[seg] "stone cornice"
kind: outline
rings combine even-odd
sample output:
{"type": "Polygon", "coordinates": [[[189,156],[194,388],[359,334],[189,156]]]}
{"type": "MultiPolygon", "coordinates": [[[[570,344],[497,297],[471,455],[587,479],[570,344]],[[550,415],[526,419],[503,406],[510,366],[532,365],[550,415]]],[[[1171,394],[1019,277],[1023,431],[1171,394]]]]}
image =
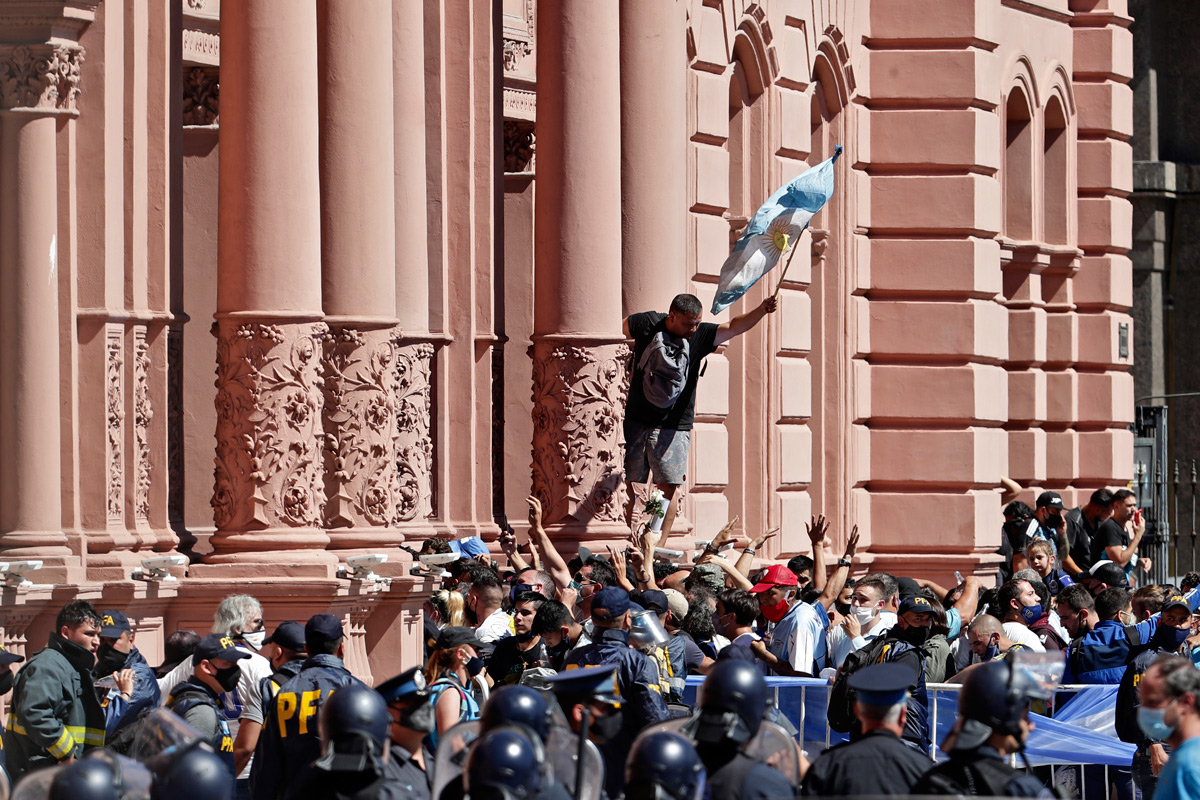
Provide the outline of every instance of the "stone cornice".
{"type": "Polygon", "coordinates": [[[94,19],[97,0],[5,0],[0,6],[0,42],[11,45],[35,42],[54,42],[58,43],[75,42],[83,31],[94,19]]]}
{"type": "Polygon", "coordinates": [[[23,44],[19,45],[0,45],[0,109],[46,113],[75,113],[80,80],[80,69],[85,55],[80,47],[61,44],[23,44]]]}

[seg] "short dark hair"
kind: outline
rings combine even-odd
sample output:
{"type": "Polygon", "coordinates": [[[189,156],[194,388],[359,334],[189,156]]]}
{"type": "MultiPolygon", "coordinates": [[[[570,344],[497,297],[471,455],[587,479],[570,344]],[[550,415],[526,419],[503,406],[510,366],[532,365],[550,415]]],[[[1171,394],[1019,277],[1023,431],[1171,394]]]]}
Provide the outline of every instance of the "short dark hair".
{"type": "Polygon", "coordinates": [[[1026,519],[1030,518],[1034,515],[1034,511],[1025,503],[1019,500],[1014,500],[1005,506],[1003,510],[1003,516],[1007,519],[1011,519],[1015,518],[1026,519]]]}
{"type": "Polygon", "coordinates": [[[1090,497],[1089,504],[1097,506],[1106,506],[1111,505],[1113,498],[1113,492],[1106,488],[1101,488],[1094,491],[1090,497]]]}
{"type": "Polygon", "coordinates": [[[1185,574],[1181,581],[1180,587],[1183,592],[1186,592],[1200,585],[1200,572],[1193,571],[1185,574]]]}
{"type": "Polygon", "coordinates": [[[653,564],[653,573],[656,583],[659,584],[668,577],[678,571],[679,567],[672,562],[655,560],[653,564]]]}
{"type": "Polygon", "coordinates": [[[1122,488],[1113,493],[1111,504],[1122,503],[1127,499],[1131,497],[1136,497],[1135,493],[1128,489],[1122,488]]]}
{"type": "Polygon", "coordinates": [[[558,631],[561,627],[572,625],[575,621],[569,609],[562,603],[556,600],[545,600],[538,607],[532,626],[532,632],[539,635],[552,631],[558,631]]]}
{"type": "Polygon", "coordinates": [[[1074,584],[1063,589],[1056,597],[1059,607],[1065,603],[1074,611],[1091,610],[1096,607],[1095,600],[1089,591],[1083,586],[1079,584],[1074,584]]]}
{"type": "Polygon", "coordinates": [[[1149,585],[1140,588],[1133,592],[1131,600],[1137,607],[1146,612],[1148,616],[1159,613],[1162,609],[1166,594],[1163,586],[1157,585],[1149,585]]]}
{"type": "Polygon", "coordinates": [[[1004,621],[1004,617],[1013,612],[1011,602],[1018,599],[1021,592],[1019,585],[1020,582],[1026,582],[1019,579],[1012,579],[1003,584],[998,590],[996,599],[997,607],[997,617],[1004,621]]]}
{"type": "Polygon", "coordinates": [[[695,640],[705,641],[711,639],[716,633],[712,618],[712,612],[702,604],[692,604],[681,624],[681,629],[695,640]]]}
{"type": "Polygon", "coordinates": [[[744,589],[726,589],[717,596],[717,600],[725,607],[725,612],[733,614],[739,626],[753,625],[760,612],[760,606],[755,595],[744,589]]]}
{"type": "Polygon", "coordinates": [[[306,639],[306,643],[307,651],[309,656],[324,655],[336,655],[338,649],[344,641],[344,637],[340,637],[330,640],[323,639],[319,640],[306,639]]]}
{"type": "Polygon", "coordinates": [[[787,568],[798,577],[804,573],[808,573],[811,577],[814,567],[814,562],[812,558],[801,554],[790,559],[787,563],[787,568]]]}
{"type": "Polygon", "coordinates": [[[617,574],[614,568],[608,561],[593,555],[586,560],[581,567],[591,566],[592,570],[591,575],[591,580],[604,587],[617,586],[618,582],[617,574]]]}
{"type": "Polygon", "coordinates": [[[86,622],[91,622],[98,626],[102,623],[100,615],[91,603],[85,600],[75,600],[62,607],[57,616],[55,628],[56,632],[65,626],[73,629],[86,622]]]}
{"type": "Polygon", "coordinates": [[[675,296],[672,301],[669,310],[671,312],[677,312],[689,316],[700,316],[703,312],[703,307],[699,299],[694,295],[687,293],[682,293],[675,296]]]}
{"type": "Polygon", "coordinates": [[[1039,603],[1042,607],[1044,612],[1050,611],[1050,595],[1049,590],[1045,583],[1040,579],[1024,578],[1031,586],[1034,592],[1038,595],[1039,603]]]}
{"type": "Polygon", "coordinates": [[[514,605],[525,603],[532,604],[535,609],[540,609],[541,605],[550,601],[543,595],[534,591],[525,591],[518,595],[515,600],[514,605]]]}
{"type": "Polygon", "coordinates": [[[164,663],[173,663],[177,664],[190,657],[194,651],[201,637],[194,630],[177,630],[166,637],[164,644],[164,663]]]}
{"type": "Polygon", "coordinates": [[[422,544],[420,551],[421,555],[436,554],[443,554],[453,552],[448,539],[434,536],[426,539],[422,544]]]}
{"type": "Polygon", "coordinates": [[[1100,592],[1096,598],[1095,607],[1097,615],[1101,621],[1115,619],[1117,615],[1131,605],[1131,594],[1128,589],[1117,587],[1110,587],[1100,592]]]}

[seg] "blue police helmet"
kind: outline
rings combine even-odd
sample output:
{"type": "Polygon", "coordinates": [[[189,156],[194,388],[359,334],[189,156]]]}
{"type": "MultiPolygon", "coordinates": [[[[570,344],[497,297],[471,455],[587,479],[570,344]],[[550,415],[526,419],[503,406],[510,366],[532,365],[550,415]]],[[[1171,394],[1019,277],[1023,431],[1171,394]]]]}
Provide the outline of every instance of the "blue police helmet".
{"type": "Polygon", "coordinates": [[[155,759],[150,765],[155,774],[150,800],[233,800],[234,782],[230,771],[225,762],[205,745],[198,742],[180,754],[165,753],[155,759]]]}
{"type": "Polygon", "coordinates": [[[507,724],[522,724],[538,735],[544,743],[549,734],[551,721],[549,704],[541,693],[526,686],[514,685],[499,688],[490,695],[482,708],[480,718],[481,732],[486,732],[507,724]]]}
{"type": "Polygon", "coordinates": [[[87,758],[65,767],[56,775],[51,784],[49,792],[49,800],[120,800],[123,795],[120,785],[120,779],[110,764],[104,760],[87,758]]]}
{"type": "Polygon", "coordinates": [[[628,758],[626,768],[626,800],[697,800],[704,795],[707,771],[689,739],[672,732],[658,732],[640,738],[635,744],[628,758]]]}
{"type": "Polygon", "coordinates": [[[469,800],[527,800],[537,795],[542,785],[541,765],[543,758],[540,747],[516,728],[504,728],[487,732],[474,742],[467,758],[465,779],[466,793],[469,800]]]}
{"type": "Polygon", "coordinates": [[[333,771],[356,770],[365,767],[364,756],[381,756],[387,745],[390,720],[386,702],[378,692],[366,686],[354,684],[335,691],[322,705],[319,722],[322,741],[326,746],[325,756],[318,763],[333,771]]]}
{"type": "Polygon", "coordinates": [[[739,660],[717,661],[698,691],[697,704],[700,711],[695,737],[697,741],[711,743],[729,739],[741,745],[753,737],[759,729],[768,705],[768,691],[765,679],[754,664],[739,660]]]}
{"type": "Polygon", "coordinates": [[[959,737],[958,748],[978,746],[993,732],[1020,736],[1020,724],[1031,704],[1035,687],[1020,670],[1015,670],[1009,659],[982,663],[971,670],[964,681],[959,696],[959,713],[965,720],[980,723],[980,725],[965,725],[959,737]]]}

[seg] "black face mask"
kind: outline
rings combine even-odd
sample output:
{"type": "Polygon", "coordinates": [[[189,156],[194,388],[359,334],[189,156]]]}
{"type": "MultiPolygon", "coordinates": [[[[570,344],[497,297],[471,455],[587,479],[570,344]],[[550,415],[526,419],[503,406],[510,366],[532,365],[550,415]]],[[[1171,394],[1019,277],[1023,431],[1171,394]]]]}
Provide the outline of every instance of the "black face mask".
{"type": "Polygon", "coordinates": [[[0,696],[7,694],[12,688],[14,683],[15,677],[11,670],[6,666],[0,668],[0,696]]]}
{"type": "Polygon", "coordinates": [[[844,616],[849,616],[851,613],[851,604],[847,602],[845,603],[839,601],[835,601],[835,607],[838,613],[844,616]]]}
{"type": "Polygon", "coordinates": [[[909,627],[902,630],[898,626],[893,629],[895,637],[916,647],[923,645],[929,638],[931,634],[931,627],[909,627]]]}
{"type": "Polygon", "coordinates": [[[602,742],[607,742],[616,738],[621,732],[623,719],[620,713],[614,710],[603,716],[592,715],[589,731],[596,739],[602,742]]]}
{"type": "Polygon", "coordinates": [[[1047,516],[1044,527],[1056,529],[1062,525],[1063,519],[1060,514],[1056,514],[1047,516]]]}
{"type": "Polygon", "coordinates": [[[236,687],[240,679],[240,669],[236,664],[230,667],[216,670],[215,678],[225,692],[232,692],[236,687]]]}
{"type": "Polygon", "coordinates": [[[97,651],[97,661],[92,674],[98,678],[109,676],[123,667],[127,659],[127,654],[120,652],[110,645],[101,643],[97,651]]]}
{"type": "Polygon", "coordinates": [[[434,704],[427,701],[412,709],[401,710],[399,724],[403,727],[419,733],[429,733],[433,731],[436,725],[434,704]]]}

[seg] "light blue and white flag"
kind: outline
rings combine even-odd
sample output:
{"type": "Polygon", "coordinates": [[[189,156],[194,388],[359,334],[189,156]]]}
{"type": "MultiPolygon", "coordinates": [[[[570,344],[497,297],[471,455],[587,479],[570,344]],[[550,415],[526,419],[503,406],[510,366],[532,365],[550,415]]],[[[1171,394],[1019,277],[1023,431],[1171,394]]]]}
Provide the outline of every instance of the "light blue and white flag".
{"type": "Polygon", "coordinates": [[[832,157],[798,176],[773,193],[754,215],[722,267],[717,291],[711,309],[712,314],[719,313],[739,299],[748,289],[777,264],[783,253],[793,246],[814,215],[827,203],[834,191],[834,164],[844,149],[838,144],[832,157]]]}

